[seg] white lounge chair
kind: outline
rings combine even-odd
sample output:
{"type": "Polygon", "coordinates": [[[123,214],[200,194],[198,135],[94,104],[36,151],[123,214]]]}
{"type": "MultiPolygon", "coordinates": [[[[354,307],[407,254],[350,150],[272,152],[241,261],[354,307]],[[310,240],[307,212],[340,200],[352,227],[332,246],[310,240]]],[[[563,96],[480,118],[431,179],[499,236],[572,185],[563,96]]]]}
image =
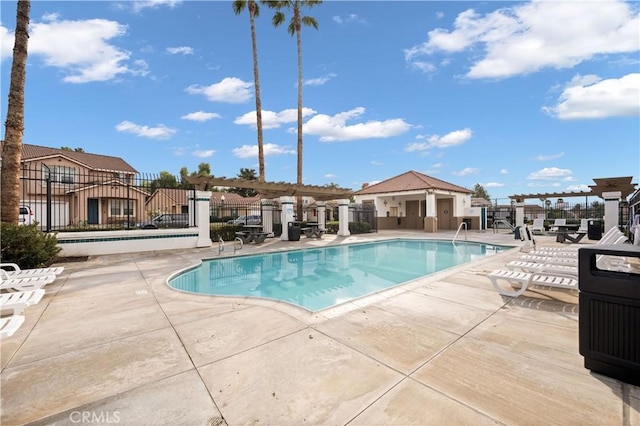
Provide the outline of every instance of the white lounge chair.
{"type": "Polygon", "coordinates": [[[52,267],[42,268],[22,269],[15,263],[0,263],[0,268],[6,272],[8,278],[20,278],[36,276],[47,275],[52,275],[56,276],[60,274],[64,271],[64,267],[52,267]]]}
{"type": "Polygon", "coordinates": [[[6,278],[4,274],[0,274],[0,290],[19,291],[37,290],[54,281],[56,277],[53,275],[49,275],[21,278],[6,278]]]}
{"type": "Polygon", "coordinates": [[[506,266],[508,270],[522,270],[523,272],[536,273],[542,273],[568,275],[578,277],[578,271],[577,264],[564,265],[562,264],[544,263],[521,261],[514,260],[507,263],[506,266]]]}
{"type": "Polygon", "coordinates": [[[534,219],[532,227],[530,229],[533,234],[542,234],[545,232],[544,223],[544,219],[534,219]]]}
{"type": "Polygon", "coordinates": [[[558,232],[559,227],[562,226],[566,226],[566,219],[555,219],[554,224],[551,226],[550,231],[551,233],[558,232]]]}
{"type": "Polygon", "coordinates": [[[9,337],[15,333],[21,326],[25,322],[25,317],[21,315],[11,315],[13,316],[4,317],[0,318],[0,339],[4,338],[9,337]]]}
{"type": "MultiPolygon", "coordinates": [[[[594,245],[616,244],[620,244],[626,242],[627,238],[617,227],[613,227],[603,235],[601,239],[597,241],[594,245]]],[[[537,247],[537,251],[544,252],[550,252],[554,251],[563,252],[568,252],[572,251],[577,253],[580,246],[554,247],[541,246],[543,247],[537,247]]]]}
{"type": "Polygon", "coordinates": [[[534,285],[554,287],[569,289],[578,289],[578,281],[574,276],[539,272],[540,273],[532,273],[504,270],[495,270],[487,275],[495,289],[501,294],[506,296],[517,297],[525,292],[530,285],[534,285]],[[506,281],[510,284],[519,284],[520,288],[516,290],[505,289],[499,285],[498,281],[506,281]]]}
{"type": "Polygon", "coordinates": [[[13,316],[21,314],[24,309],[37,303],[41,300],[45,293],[44,289],[40,289],[36,290],[32,290],[20,292],[4,293],[0,293],[0,311],[12,311],[13,316]]]}
{"type": "Polygon", "coordinates": [[[578,256],[557,256],[549,255],[545,256],[534,254],[520,256],[522,261],[531,262],[541,263],[546,264],[552,264],[572,266],[577,266],[578,262],[578,256]]]}

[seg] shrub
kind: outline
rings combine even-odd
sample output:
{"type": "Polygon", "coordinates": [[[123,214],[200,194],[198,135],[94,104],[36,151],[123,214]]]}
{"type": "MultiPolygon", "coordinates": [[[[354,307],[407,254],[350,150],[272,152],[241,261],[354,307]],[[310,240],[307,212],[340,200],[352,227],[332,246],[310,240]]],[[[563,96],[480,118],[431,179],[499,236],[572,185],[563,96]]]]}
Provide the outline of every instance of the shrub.
{"type": "MultiPolygon", "coordinates": [[[[356,234],[369,233],[371,230],[371,225],[367,222],[349,222],[348,226],[350,234],[356,234]]],[[[326,225],[327,232],[333,234],[337,234],[339,227],[339,221],[329,221],[326,225]]]]}
{"type": "Polygon", "coordinates": [[[54,260],[61,249],[57,244],[57,237],[53,234],[48,234],[43,232],[38,229],[36,224],[30,225],[20,225],[9,223],[2,223],[0,227],[1,239],[1,254],[2,262],[7,263],[16,263],[23,269],[27,269],[41,267],[50,265],[54,260]]]}

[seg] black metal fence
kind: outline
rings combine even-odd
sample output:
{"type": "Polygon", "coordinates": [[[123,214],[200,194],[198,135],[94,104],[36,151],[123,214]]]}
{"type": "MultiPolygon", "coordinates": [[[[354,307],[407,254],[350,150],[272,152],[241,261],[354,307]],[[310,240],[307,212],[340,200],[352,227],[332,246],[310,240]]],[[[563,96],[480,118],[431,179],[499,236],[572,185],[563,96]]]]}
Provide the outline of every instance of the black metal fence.
{"type": "Polygon", "coordinates": [[[178,178],[147,174],[130,174],[114,171],[89,171],[84,173],[76,168],[64,167],[59,168],[42,165],[38,167],[23,166],[20,182],[21,223],[37,223],[40,229],[47,231],[78,231],[140,228],[146,225],[158,227],[186,227],[195,225],[195,209],[189,209],[189,200],[196,198],[193,185],[180,182],[178,178]],[[154,218],[166,214],[164,223],[154,222],[154,218]]]}

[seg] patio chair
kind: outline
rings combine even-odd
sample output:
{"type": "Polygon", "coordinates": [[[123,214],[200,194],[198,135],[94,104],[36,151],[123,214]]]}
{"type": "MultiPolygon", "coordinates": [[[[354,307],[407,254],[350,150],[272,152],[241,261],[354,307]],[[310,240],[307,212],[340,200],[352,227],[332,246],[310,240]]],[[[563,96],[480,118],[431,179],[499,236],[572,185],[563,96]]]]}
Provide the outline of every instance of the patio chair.
{"type": "Polygon", "coordinates": [[[21,315],[10,315],[12,316],[4,317],[0,318],[0,339],[8,337],[12,335],[21,327],[25,320],[25,317],[21,315]]]}
{"type": "Polygon", "coordinates": [[[544,219],[534,219],[533,224],[531,228],[531,232],[534,234],[542,234],[545,232],[544,223],[544,219]]]}
{"type": "Polygon", "coordinates": [[[588,223],[589,219],[581,219],[581,222],[579,227],[577,231],[578,234],[584,234],[588,233],[588,223]]]}
{"type": "Polygon", "coordinates": [[[533,236],[531,231],[527,225],[519,226],[519,233],[521,241],[525,241],[523,245],[520,249],[521,252],[528,252],[532,250],[535,250],[536,246],[536,242],[533,236]]]}
{"type": "Polygon", "coordinates": [[[52,275],[47,275],[22,278],[6,278],[4,271],[0,274],[0,290],[19,291],[37,290],[54,281],[56,276],[52,275]]]}
{"type": "Polygon", "coordinates": [[[44,289],[40,289],[36,290],[32,290],[20,292],[6,293],[0,294],[0,311],[12,311],[12,315],[19,315],[27,307],[36,304],[41,300],[45,293],[44,289]]]}
{"type": "MultiPolygon", "coordinates": [[[[593,245],[618,244],[623,243],[627,241],[627,237],[615,226],[608,231],[604,234],[602,238],[593,245]]],[[[542,246],[538,247],[537,251],[544,252],[577,252],[579,248],[578,246],[556,247],[542,246]]]]}
{"type": "Polygon", "coordinates": [[[35,276],[48,275],[52,275],[56,276],[60,274],[64,271],[64,267],[52,267],[42,268],[22,269],[15,263],[0,263],[0,268],[6,272],[8,278],[22,278],[35,276]]]}
{"type": "Polygon", "coordinates": [[[576,277],[570,274],[539,272],[533,273],[504,270],[495,270],[487,275],[493,286],[501,295],[513,297],[517,297],[524,293],[531,285],[554,287],[574,290],[578,288],[578,281],[576,277]],[[516,290],[505,289],[498,283],[503,280],[510,284],[519,284],[520,288],[516,290]]]}
{"type": "Polygon", "coordinates": [[[566,226],[566,219],[555,219],[554,224],[551,226],[550,231],[551,233],[558,232],[559,227],[563,227],[566,226]]]}

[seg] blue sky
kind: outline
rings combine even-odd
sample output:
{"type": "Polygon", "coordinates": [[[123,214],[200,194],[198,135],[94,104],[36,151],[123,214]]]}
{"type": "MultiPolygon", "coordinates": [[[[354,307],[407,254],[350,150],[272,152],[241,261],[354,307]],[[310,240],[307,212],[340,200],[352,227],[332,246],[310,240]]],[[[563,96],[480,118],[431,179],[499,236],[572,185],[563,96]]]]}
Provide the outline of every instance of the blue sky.
{"type": "MultiPolygon", "coordinates": [[[[314,185],[334,184],[354,189],[413,170],[471,189],[480,182],[494,199],[516,194],[588,190],[594,178],[640,175],[640,7],[638,2],[606,1],[459,2],[455,1],[327,1],[304,12],[318,20],[319,29],[303,28],[304,183],[314,185]]],[[[248,14],[234,15],[231,2],[160,0],[134,2],[32,1],[26,92],[24,143],[56,147],[81,147],[87,152],[122,157],[141,173],[178,172],[182,166],[194,172],[200,163],[208,162],[215,176],[235,177],[241,168],[258,168],[252,57],[248,14]]],[[[264,129],[266,180],[296,182],[296,142],[297,70],[295,37],[271,24],[272,11],[263,5],[256,23],[264,129]]],[[[17,2],[1,0],[1,118],[5,120],[17,2]]]]}

